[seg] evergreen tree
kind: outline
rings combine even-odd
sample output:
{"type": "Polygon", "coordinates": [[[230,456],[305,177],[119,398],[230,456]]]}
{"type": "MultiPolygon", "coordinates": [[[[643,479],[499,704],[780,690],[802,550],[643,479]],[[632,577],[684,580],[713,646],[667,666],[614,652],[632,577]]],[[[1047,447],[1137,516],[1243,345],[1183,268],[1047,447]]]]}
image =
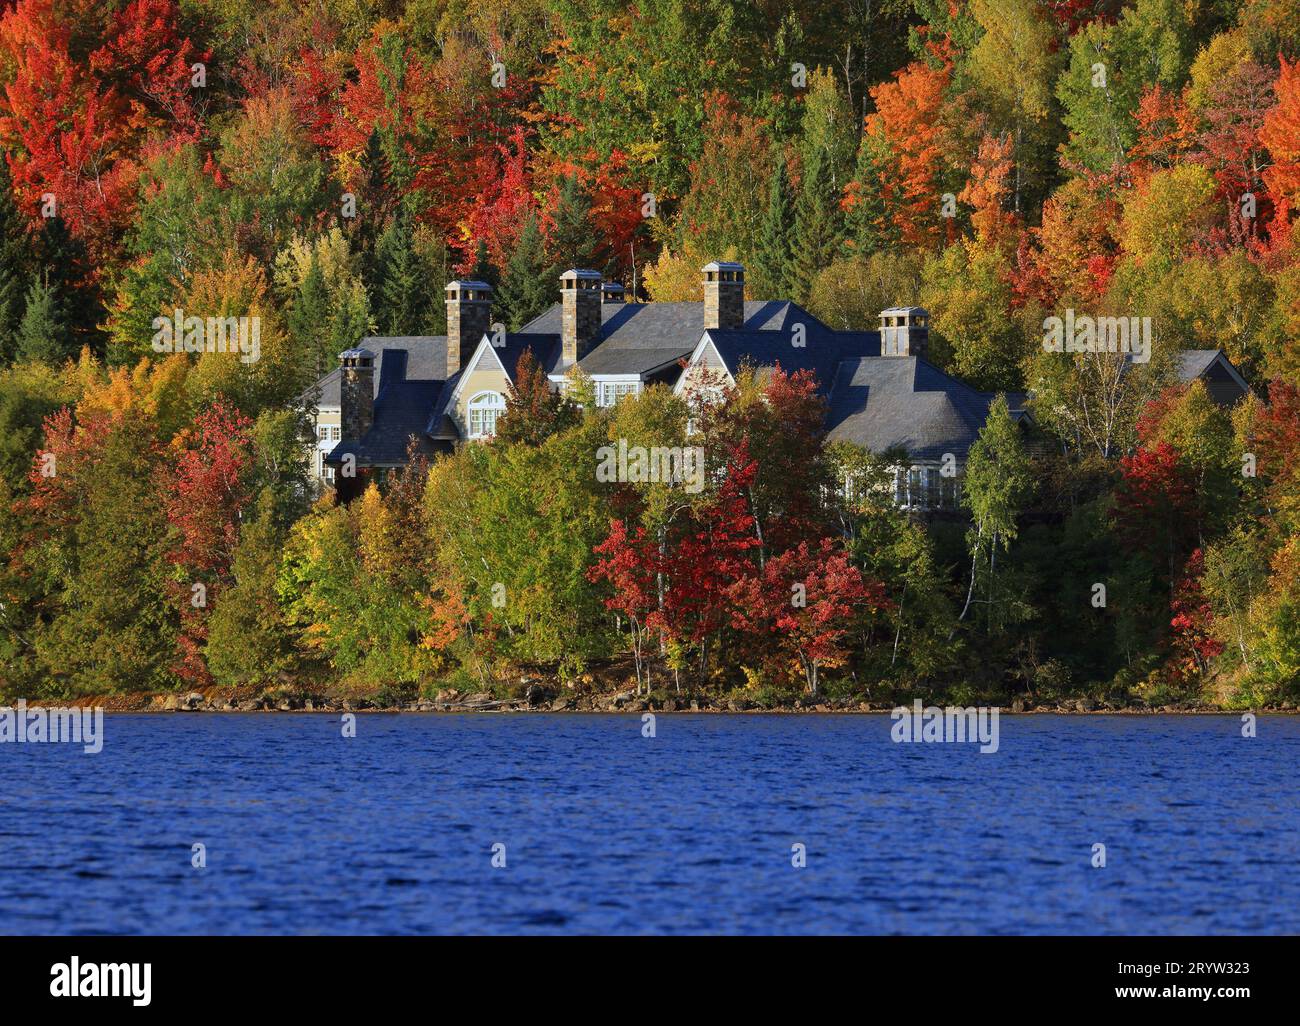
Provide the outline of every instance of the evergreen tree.
{"type": "Polygon", "coordinates": [[[514,251],[502,275],[500,301],[509,330],[516,331],[549,308],[553,302],[552,269],[547,265],[544,243],[536,216],[531,214],[524,227],[514,251]]]}
{"type": "Polygon", "coordinates": [[[27,293],[25,311],[16,336],[17,354],[20,359],[41,361],[51,364],[59,364],[71,354],[70,335],[59,299],[57,287],[44,277],[40,280],[33,282],[27,293]]]}
{"type": "MultiPolygon", "coordinates": [[[[171,683],[170,667],[174,659],[177,610],[167,596],[165,554],[170,534],[157,478],[163,456],[153,420],[133,409],[113,419],[83,424],[76,443],[87,450],[79,460],[70,459],[72,504],[62,514],[74,519],[64,539],[66,548],[56,572],[57,615],[36,629],[36,652],[51,680],[75,694],[100,694],[126,688],[159,689],[171,683]]],[[[66,463],[60,459],[60,478],[66,463]]]]}
{"type": "Polygon", "coordinates": [[[371,318],[369,304],[364,288],[360,282],[355,282],[352,287],[341,289],[336,298],[336,305],[330,320],[329,347],[335,360],[340,352],[359,346],[362,338],[371,333],[371,318]]]}
{"type": "Polygon", "coordinates": [[[221,595],[209,620],[206,650],[207,665],[216,681],[225,685],[264,685],[293,670],[297,664],[293,635],[285,621],[277,597],[276,585],[285,533],[276,525],[276,498],[272,489],[266,488],[258,497],[255,515],[245,523],[241,531],[232,566],[234,581],[221,595]]]}
{"type": "Polygon", "coordinates": [[[794,224],[789,182],[784,159],[778,154],[775,160],[769,187],[767,207],[759,232],[756,251],[753,258],[754,272],[752,284],[759,298],[775,299],[785,294],[790,266],[794,224]]]}
{"type": "Polygon", "coordinates": [[[597,234],[591,220],[591,200],[576,176],[570,175],[563,180],[551,221],[550,244],[551,263],[557,277],[566,270],[574,268],[596,268],[598,259],[597,234]]]}
{"type": "Polygon", "coordinates": [[[362,180],[360,194],[356,197],[357,209],[351,232],[352,249],[361,255],[366,282],[374,291],[379,271],[377,256],[378,242],[391,218],[396,204],[392,182],[392,169],[377,128],[372,130],[360,160],[360,167],[362,180]]]}
{"type": "Polygon", "coordinates": [[[39,263],[38,272],[53,289],[57,323],[63,325],[68,335],[63,351],[74,354],[85,344],[98,354],[102,352],[99,326],[106,318],[99,289],[91,282],[85,245],[70,232],[60,216],[44,218],[35,246],[39,263]]]}
{"type": "Polygon", "coordinates": [[[318,377],[332,368],[336,355],[329,352],[330,303],[328,289],[317,254],[313,252],[309,268],[298,289],[287,316],[287,324],[298,351],[314,370],[318,377]]]}
{"type": "Polygon", "coordinates": [[[800,303],[808,301],[816,275],[832,262],[841,240],[838,196],[827,168],[823,150],[815,150],[810,156],[810,163],[805,169],[803,187],[795,207],[795,236],[788,284],[793,298],[800,303]]]}
{"type": "Polygon", "coordinates": [[[415,249],[412,221],[408,208],[402,207],[381,238],[376,250],[376,320],[382,332],[389,335],[418,335],[427,324],[432,293],[426,270],[415,249]]]}
{"type": "Polygon", "coordinates": [[[23,218],[14,200],[7,162],[0,158],[0,365],[10,363],[17,353],[17,332],[23,316],[30,279],[30,252],[24,229],[23,218]]]}
{"type": "Polygon", "coordinates": [[[495,292],[500,284],[500,274],[498,270],[491,262],[486,243],[483,239],[479,239],[476,246],[475,255],[475,261],[468,275],[469,280],[476,280],[488,284],[495,292]]]}
{"type": "Polygon", "coordinates": [[[856,252],[865,255],[889,247],[892,241],[889,236],[882,186],[888,175],[888,144],[883,135],[865,134],[859,148],[854,179],[854,204],[848,214],[846,226],[848,241],[856,252]]]}

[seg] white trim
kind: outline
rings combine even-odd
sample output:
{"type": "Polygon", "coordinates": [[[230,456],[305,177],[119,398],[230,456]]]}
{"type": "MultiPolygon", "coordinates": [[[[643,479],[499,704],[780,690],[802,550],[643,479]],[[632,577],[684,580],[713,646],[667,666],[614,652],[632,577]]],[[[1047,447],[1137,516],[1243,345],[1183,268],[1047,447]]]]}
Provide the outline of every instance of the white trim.
{"type": "Polygon", "coordinates": [[[1197,376],[1199,380],[1216,364],[1221,363],[1228,372],[1235,383],[1242,389],[1245,394],[1250,394],[1251,390],[1249,385],[1235,368],[1222,349],[1218,349],[1214,357],[1197,376]]]}
{"type": "Polygon", "coordinates": [[[487,334],[484,334],[469,361],[459,372],[459,378],[448,403],[448,409],[452,408],[461,395],[463,389],[471,374],[475,372],[485,349],[490,352],[494,361],[508,384],[513,385],[513,381],[496,353],[487,334]]]}
{"type": "Polygon", "coordinates": [[[711,349],[726,376],[728,385],[735,386],[735,379],[733,373],[717,349],[708,332],[706,330],[692,352],[690,357],[674,387],[674,394],[679,395],[684,392],[687,380],[691,370],[698,366],[706,348],[711,349]]]}

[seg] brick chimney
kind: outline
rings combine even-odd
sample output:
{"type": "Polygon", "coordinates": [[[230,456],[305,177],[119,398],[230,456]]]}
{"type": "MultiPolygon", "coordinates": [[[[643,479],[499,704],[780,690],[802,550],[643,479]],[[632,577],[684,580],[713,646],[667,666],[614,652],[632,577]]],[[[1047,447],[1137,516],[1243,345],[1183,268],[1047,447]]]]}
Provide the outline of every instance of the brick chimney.
{"type": "Polygon", "coordinates": [[[481,281],[455,280],[446,285],[447,329],[447,378],[451,377],[467,364],[482,338],[490,329],[492,293],[492,287],[481,281]]]}
{"type": "Polygon", "coordinates": [[[737,263],[714,261],[703,267],[704,281],[704,328],[709,329],[740,329],[744,323],[744,266],[737,263]]]}
{"type": "Polygon", "coordinates": [[[578,362],[586,356],[601,339],[601,301],[602,293],[600,272],[584,269],[571,269],[561,274],[562,324],[562,360],[567,365],[578,362]]]}
{"type": "Polygon", "coordinates": [[[374,409],[374,353],[364,348],[353,348],[340,353],[341,369],[340,401],[342,426],[341,431],[342,440],[356,442],[361,440],[373,425],[374,409]]]}
{"type": "Polygon", "coordinates": [[[880,315],[881,357],[925,357],[928,346],[928,311],[918,307],[899,307],[883,310],[880,315]]]}
{"type": "Polygon", "coordinates": [[[625,291],[623,286],[617,282],[609,281],[604,281],[601,285],[601,300],[603,305],[614,304],[622,304],[625,300],[625,291]]]}

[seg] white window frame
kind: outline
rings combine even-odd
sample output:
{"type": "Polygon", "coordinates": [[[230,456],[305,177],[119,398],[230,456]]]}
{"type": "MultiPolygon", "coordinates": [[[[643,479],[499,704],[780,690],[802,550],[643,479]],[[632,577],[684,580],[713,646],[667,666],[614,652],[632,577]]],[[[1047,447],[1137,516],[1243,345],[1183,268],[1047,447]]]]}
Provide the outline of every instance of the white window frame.
{"type": "Polygon", "coordinates": [[[486,389],[474,395],[466,405],[467,437],[472,439],[489,438],[495,435],[497,422],[505,409],[505,398],[502,393],[486,389]]]}
{"type": "Polygon", "coordinates": [[[626,379],[598,379],[594,381],[597,407],[613,407],[620,399],[630,396],[640,395],[642,384],[639,378],[628,378],[626,379]]]}

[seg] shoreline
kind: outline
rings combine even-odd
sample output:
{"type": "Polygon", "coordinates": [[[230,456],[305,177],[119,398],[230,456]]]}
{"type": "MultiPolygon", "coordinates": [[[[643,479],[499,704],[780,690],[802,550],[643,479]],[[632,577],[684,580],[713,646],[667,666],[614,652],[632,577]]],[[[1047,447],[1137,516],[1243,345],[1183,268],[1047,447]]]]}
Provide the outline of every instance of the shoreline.
{"type": "MultiPolygon", "coordinates": [[[[0,707],[10,707],[22,700],[27,708],[102,708],[105,715],[233,714],[305,714],[320,715],[363,714],[538,714],[629,715],[648,713],[711,715],[887,715],[899,707],[911,708],[911,699],[893,703],[849,700],[808,699],[767,707],[741,699],[662,699],[624,694],[550,698],[542,696],[514,699],[494,699],[484,693],[463,699],[421,699],[390,705],[363,698],[339,699],[317,696],[272,697],[212,696],[196,691],[185,694],[167,693],[90,696],[67,700],[2,699],[0,707]]],[[[1130,704],[1122,707],[1077,698],[1061,702],[1027,704],[1018,698],[1009,704],[982,706],[1010,716],[1102,716],[1143,717],[1159,715],[1197,716],[1296,715],[1300,709],[1290,705],[1237,708],[1203,706],[1130,704]]],[[[926,700],[926,707],[955,708],[956,703],[926,700]]]]}

